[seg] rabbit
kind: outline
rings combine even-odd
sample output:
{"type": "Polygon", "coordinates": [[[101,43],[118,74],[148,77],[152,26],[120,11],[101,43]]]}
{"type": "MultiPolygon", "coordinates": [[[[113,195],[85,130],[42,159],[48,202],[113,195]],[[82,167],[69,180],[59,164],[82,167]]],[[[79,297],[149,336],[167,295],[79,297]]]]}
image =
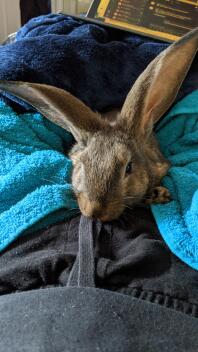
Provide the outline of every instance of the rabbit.
{"type": "Polygon", "coordinates": [[[48,119],[72,133],[76,141],[70,152],[70,156],[73,162],[72,185],[80,209],[83,215],[105,222],[112,221],[120,217],[126,207],[131,207],[139,203],[165,203],[171,200],[169,190],[159,184],[163,177],[167,174],[170,164],[164,157],[161,152],[153,131],[153,126],[171,106],[188,71],[198,48],[198,28],[196,28],[171,45],[154,59],[140,76],[130,90],[120,111],[103,117],[98,113],[93,111],[78,99],[66,91],[49,85],[14,81],[0,81],[0,89],[11,93],[29,103],[48,119]]]}

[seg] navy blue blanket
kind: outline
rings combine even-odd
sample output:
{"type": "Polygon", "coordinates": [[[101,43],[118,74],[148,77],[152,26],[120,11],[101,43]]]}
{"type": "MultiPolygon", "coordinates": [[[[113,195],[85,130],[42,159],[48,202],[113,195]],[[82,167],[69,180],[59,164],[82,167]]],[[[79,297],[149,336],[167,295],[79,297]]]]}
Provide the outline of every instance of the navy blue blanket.
{"type": "MultiPolygon", "coordinates": [[[[20,30],[17,35],[16,42],[0,48],[0,79],[29,81],[50,84],[68,90],[95,110],[107,110],[111,108],[120,106],[123,102],[131,86],[143,70],[154,57],[161,51],[166,48],[168,44],[151,39],[113,29],[109,29],[93,24],[86,23],[61,14],[57,15],[52,14],[33,19],[20,30]]],[[[189,93],[196,88],[198,79],[197,72],[198,65],[195,61],[193,66],[179,93],[177,100],[189,93]]]]}

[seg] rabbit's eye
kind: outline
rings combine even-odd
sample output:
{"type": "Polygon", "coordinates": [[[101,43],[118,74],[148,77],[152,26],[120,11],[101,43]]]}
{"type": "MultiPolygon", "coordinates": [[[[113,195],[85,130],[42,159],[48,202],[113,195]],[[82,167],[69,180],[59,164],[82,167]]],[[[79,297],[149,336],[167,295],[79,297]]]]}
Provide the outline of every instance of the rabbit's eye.
{"type": "Polygon", "coordinates": [[[131,161],[127,164],[125,174],[128,175],[132,172],[132,161],[131,161]]]}

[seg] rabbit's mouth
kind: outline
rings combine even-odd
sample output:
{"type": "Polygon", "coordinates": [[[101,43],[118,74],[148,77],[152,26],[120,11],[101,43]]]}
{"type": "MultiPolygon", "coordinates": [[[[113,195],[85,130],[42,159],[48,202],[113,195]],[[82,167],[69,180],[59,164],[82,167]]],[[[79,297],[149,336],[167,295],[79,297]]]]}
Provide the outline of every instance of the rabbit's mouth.
{"type": "Polygon", "coordinates": [[[82,193],[77,196],[79,207],[81,211],[84,216],[89,217],[100,220],[100,221],[105,222],[109,222],[115,220],[120,217],[124,210],[124,206],[115,206],[115,203],[109,203],[105,206],[100,203],[101,202],[95,201],[91,201],[87,198],[85,194],[82,193]]]}

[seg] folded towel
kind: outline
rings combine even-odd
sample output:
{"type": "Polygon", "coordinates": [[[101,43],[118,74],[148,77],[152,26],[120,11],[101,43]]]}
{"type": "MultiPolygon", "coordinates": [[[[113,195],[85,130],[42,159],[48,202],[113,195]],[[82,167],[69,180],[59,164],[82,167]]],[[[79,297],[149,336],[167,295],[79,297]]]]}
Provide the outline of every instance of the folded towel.
{"type": "Polygon", "coordinates": [[[32,231],[56,222],[60,220],[67,219],[76,212],[77,203],[72,196],[72,188],[70,178],[72,165],[70,160],[66,157],[64,153],[72,144],[72,138],[70,134],[62,129],[56,126],[37,113],[16,114],[5,102],[0,101],[0,251],[8,245],[22,233],[26,233],[27,230],[32,231]]]}
{"type": "Polygon", "coordinates": [[[157,128],[157,135],[162,151],[166,158],[170,160],[171,166],[167,176],[163,180],[163,184],[170,190],[173,200],[169,203],[165,205],[153,205],[152,210],[161,233],[171,250],[182,260],[198,271],[198,90],[196,90],[178,103],[172,108],[170,112],[161,122],[157,128]]]}

